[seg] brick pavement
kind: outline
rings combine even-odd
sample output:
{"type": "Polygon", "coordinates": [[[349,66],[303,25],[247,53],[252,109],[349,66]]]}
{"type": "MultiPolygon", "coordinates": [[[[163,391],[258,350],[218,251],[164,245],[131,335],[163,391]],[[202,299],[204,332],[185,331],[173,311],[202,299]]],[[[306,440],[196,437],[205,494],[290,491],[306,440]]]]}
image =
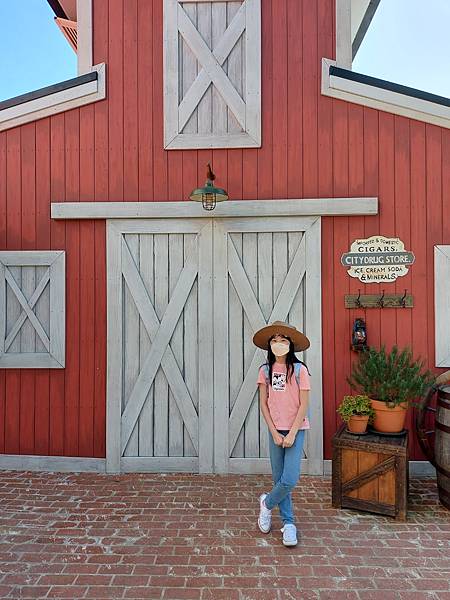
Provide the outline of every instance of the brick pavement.
{"type": "Polygon", "coordinates": [[[267,476],[168,475],[140,474],[114,476],[78,474],[0,472],[0,599],[46,598],[202,600],[328,600],[450,600],[450,513],[438,505],[435,480],[411,480],[410,508],[407,523],[398,523],[390,518],[330,508],[330,478],[303,477],[294,494],[302,541],[296,548],[286,548],[281,544],[280,521],[276,514],[272,532],[265,536],[256,529],[257,497],[270,484],[267,476]]]}

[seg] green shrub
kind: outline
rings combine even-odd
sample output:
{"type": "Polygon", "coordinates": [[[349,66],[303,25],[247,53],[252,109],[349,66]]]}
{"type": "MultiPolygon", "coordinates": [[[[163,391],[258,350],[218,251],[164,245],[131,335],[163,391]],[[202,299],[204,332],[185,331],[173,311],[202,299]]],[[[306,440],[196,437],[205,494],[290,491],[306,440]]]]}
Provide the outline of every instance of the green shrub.
{"type": "Polygon", "coordinates": [[[395,345],[390,352],[386,352],[384,344],[380,350],[370,346],[366,351],[360,353],[359,361],[353,365],[351,375],[347,380],[352,389],[358,390],[373,399],[385,402],[390,408],[405,403],[415,404],[413,400],[423,395],[426,389],[435,382],[435,377],[429,370],[425,370],[424,360],[413,359],[412,351],[408,348],[400,350],[395,345]]]}
{"type": "Polygon", "coordinates": [[[366,395],[348,395],[343,398],[342,402],[338,407],[337,411],[345,422],[348,422],[352,416],[369,416],[369,422],[373,422],[374,411],[371,405],[370,398],[366,395]]]}

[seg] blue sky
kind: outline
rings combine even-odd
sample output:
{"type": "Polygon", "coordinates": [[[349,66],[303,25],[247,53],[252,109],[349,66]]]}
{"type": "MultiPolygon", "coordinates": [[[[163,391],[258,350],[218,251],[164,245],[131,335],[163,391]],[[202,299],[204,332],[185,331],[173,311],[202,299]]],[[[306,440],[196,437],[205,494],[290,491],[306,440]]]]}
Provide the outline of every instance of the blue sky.
{"type": "MultiPolygon", "coordinates": [[[[450,0],[382,0],[367,35],[354,62],[353,70],[445,96],[450,97],[450,77],[448,65],[450,54],[450,0]]],[[[76,59],[74,53],[53,21],[53,14],[46,0],[0,0],[0,100],[11,97],[76,76],[76,59]]]]}
{"type": "Polygon", "coordinates": [[[77,72],[76,56],[54,21],[54,14],[46,0],[0,0],[0,100],[8,98],[76,76],[77,72]]]}
{"type": "Polygon", "coordinates": [[[450,0],[381,0],[380,4],[367,34],[353,64],[353,70],[441,95],[450,97],[450,74],[449,70],[450,48],[450,0]]]}

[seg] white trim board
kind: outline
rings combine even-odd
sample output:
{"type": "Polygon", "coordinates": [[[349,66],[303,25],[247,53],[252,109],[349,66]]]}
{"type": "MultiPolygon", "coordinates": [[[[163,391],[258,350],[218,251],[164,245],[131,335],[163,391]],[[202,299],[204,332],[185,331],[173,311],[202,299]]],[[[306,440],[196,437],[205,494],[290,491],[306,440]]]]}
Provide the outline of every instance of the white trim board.
{"type": "Polygon", "coordinates": [[[14,106],[0,110],[0,131],[6,130],[17,126],[88,104],[102,100],[106,97],[106,71],[105,64],[103,63],[92,68],[92,71],[97,71],[98,75],[98,80],[86,83],[58,92],[14,106]]]}
{"type": "Polygon", "coordinates": [[[205,211],[200,203],[195,203],[191,201],[171,202],[108,202],[52,203],[51,208],[51,218],[56,219],[104,219],[127,218],[133,219],[148,218],[207,218],[279,216],[319,216],[374,215],[378,214],[378,198],[372,197],[365,198],[336,198],[279,200],[227,201],[218,205],[213,211],[205,211]]]}
{"type": "Polygon", "coordinates": [[[59,472],[88,472],[105,473],[106,460],[102,458],[73,457],[57,456],[19,455],[10,455],[0,454],[0,470],[40,471],[59,472]]]}
{"type": "Polygon", "coordinates": [[[435,367],[450,367],[450,338],[449,334],[450,314],[450,245],[439,245],[434,247],[434,261],[435,325],[435,367]]]}
{"type": "Polygon", "coordinates": [[[93,8],[92,4],[93,0],[77,0],[77,47],[78,69],[78,75],[80,75],[91,72],[93,69],[93,26],[92,22],[93,14],[93,8]]]}
{"type": "Polygon", "coordinates": [[[322,95],[328,96],[394,114],[425,122],[450,129],[450,108],[433,102],[409,96],[393,91],[331,75],[329,72],[330,66],[338,66],[335,61],[323,57],[322,62],[322,95]]]}
{"type": "MultiPolygon", "coordinates": [[[[60,472],[82,472],[105,473],[106,459],[100,458],[73,457],[53,456],[21,455],[8,455],[0,454],[0,470],[27,471],[60,472]]],[[[415,478],[432,477],[436,477],[436,472],[433,466],[427,461],[409,461],[409,468],[410,476],[415,478]]],[[[270,474],[270,468],[268,459],[255,459],[255,474],[270,474]]],[[[331,476],[332,462],[329,458],[324,461],[324,477],[331,476]]],[[[231,467],[230,474],[234,473],[239,474],[240,470],[238,463],[234,464],[234,460],[240,461],[238,459],[230,459],[231,467]]],[[[307,475],[307,459],[302,460],[302,467],[303,475],[307,475]]],[[[122,472],[127,472],[128,465],[124,463],[122,472]]]]}

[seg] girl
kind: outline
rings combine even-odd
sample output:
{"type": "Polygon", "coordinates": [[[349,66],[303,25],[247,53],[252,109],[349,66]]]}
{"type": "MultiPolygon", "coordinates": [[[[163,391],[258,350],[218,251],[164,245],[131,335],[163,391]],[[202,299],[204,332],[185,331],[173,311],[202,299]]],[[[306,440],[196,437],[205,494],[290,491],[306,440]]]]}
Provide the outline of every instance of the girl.
{"type": "Polygon", "coordinates": [[[307,416],[310,385],[308,368],[293,354],[309,347],[310,343],[307,337],[291,325],[280,321],[276,321],[256,332],[252,342],[257,346],[268,351],[266,364],[260,367],[257,383],[259,387],[260,408],[269,429],[269,448],[273,482],[274,486],[269,493],[263,493],[259,500],[260,507],[258,526],[263,533],[268,533],[271,528],[271,510],[278,505],[283,525],[283,545],[294,547],[297,543],[297,533],[294,519],[291,493],[299,478],[305,431],[311,427],[307,416]]]}

